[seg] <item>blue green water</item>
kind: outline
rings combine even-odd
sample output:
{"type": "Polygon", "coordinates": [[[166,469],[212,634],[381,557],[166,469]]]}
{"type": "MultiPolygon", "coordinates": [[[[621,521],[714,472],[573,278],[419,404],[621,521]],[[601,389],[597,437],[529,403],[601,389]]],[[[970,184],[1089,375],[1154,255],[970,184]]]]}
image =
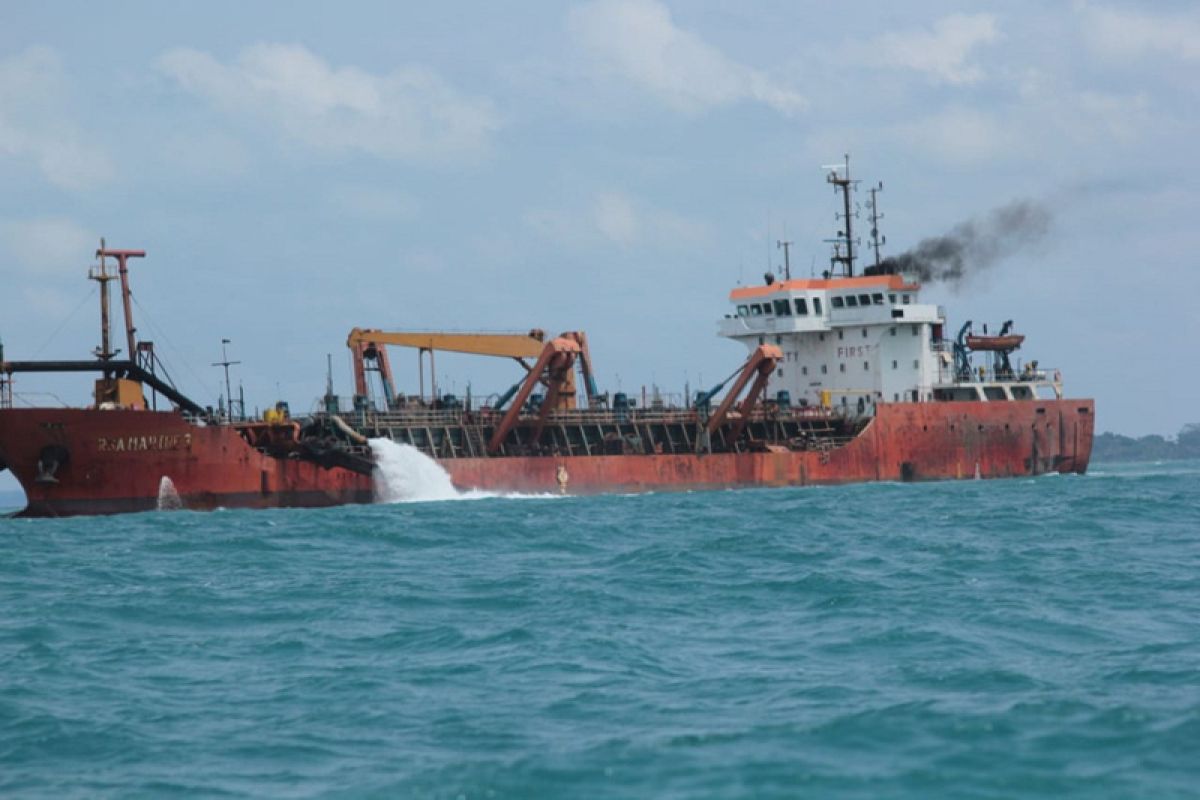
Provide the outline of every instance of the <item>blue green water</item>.
{"type": "Polygon", "coordinates": [[[308,511],[157,513],[104,519],[0,520],[0,787],[2,796],[349,796],[461,798],[592,797],[1194,797],[1200,795],[1200,462],[1098,467],[1086,477],[584,498],[496,498],[308,511]]]}

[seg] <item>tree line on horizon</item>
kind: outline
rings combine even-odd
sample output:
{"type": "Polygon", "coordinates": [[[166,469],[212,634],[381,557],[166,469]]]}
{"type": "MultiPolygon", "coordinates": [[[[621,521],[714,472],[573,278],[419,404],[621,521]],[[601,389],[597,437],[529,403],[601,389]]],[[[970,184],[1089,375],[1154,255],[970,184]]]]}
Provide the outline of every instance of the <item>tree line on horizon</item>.
{"type": "Polygon", "coordinates": [[[1092,461],[1128,461],[1200,458],[1200,423],[1189,423],[1183,427],[1173,439],[1156,434],[1147,435],[1137,438],[1106,432],[1095,437],[1093,442],[1092,461]]]}

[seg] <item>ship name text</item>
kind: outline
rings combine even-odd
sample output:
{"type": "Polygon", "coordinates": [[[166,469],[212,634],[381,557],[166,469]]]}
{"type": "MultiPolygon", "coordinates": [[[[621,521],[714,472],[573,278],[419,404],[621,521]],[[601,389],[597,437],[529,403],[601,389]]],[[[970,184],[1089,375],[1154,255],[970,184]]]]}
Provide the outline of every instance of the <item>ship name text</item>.
{"type": "Polygon", "coordinates": [[[97,452],[129,452],[162,451],[190,449],[191,443],[191,434],[170,434],[166,435],[135,435],[97,438],[97,452]]]}

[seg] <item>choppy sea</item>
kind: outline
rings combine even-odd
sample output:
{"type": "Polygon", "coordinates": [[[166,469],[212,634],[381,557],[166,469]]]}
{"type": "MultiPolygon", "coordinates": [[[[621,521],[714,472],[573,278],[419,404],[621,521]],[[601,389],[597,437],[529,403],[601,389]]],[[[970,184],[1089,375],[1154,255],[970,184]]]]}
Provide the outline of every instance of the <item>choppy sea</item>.
{"type": "Polygon", "coordinates": [[[0,796],[571,798],[803,797],[838,798],[1163,798],[1200,796],[1200,462],[1096,466],[1084,477],[573,498],[479,496],[320,510],[161,512],[106,518],[0,521],[0,796]]]}

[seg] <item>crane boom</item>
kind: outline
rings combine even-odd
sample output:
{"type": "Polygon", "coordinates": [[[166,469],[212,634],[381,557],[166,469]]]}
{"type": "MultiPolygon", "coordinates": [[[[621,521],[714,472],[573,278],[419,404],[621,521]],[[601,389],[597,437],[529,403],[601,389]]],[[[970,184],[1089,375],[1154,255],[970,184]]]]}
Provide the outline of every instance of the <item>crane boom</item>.
{"type": "Polygon", "coordinates": [[[347,345],[352,349],[359,343],[367,342],[420,349],[515,358],[537,358],[543,351],[545,335],[541,329],[534,329],[525,334],[419,332],[394,332],[371,329],[354,328],[348,336],[347,345]]]}
{"type": "MultiPolygon", "coordinates": [[[[419,332],[391,331],[355,328],[348,334],[347,345],[352,353],[356,395],[365,398],[367,394],[367,361],[374,362],[382,380],[387,404],[390,408],[395,401],[396,395],[384,345],[402,346],[418,349],[420,362],[426,352],[430,353],[430,371],[431,383],[436,400],[436,379],[434,375],[433,354],[436,350],[469,354],[513,358],[525,366],[524,358],[534,358],[542,353],[545,334],[541,329],[532,329],[526,334],[419,332]]],[[[424,373],[422,365],[421,372],[423,388],[424,373]]]]}
{"type": "Polygon", "coordinates": [[[764,344],[758,346],[747,360],[741,372],[717,409],[707,422],[708,434],[714,433],[725,421],[749,381],[754,380],[751,390],[737,408],[740,413],[731,432],[731,441],[735,441],[744,427],[746,419],[766,387],[767,380],[779,362],[783,360],[783,354],[780,348],[774,345],[764,344]]]}
{"type": "Polygon", "coordinates": [[[486,449],[491,454],[498,452],[508,434],[516,425],[525,404],[536,386],[544,380],[548,389],[538,413],[538,419],[534,427],[532,442],[536,443],[549,412],[557,406],[559,397],[566,391],[573,391],[573,374],[572,369],[582,348],[574,333],[567,333],[545,344],[539,358],[526,377],[507,411],[495,429],[486,449]]]}

